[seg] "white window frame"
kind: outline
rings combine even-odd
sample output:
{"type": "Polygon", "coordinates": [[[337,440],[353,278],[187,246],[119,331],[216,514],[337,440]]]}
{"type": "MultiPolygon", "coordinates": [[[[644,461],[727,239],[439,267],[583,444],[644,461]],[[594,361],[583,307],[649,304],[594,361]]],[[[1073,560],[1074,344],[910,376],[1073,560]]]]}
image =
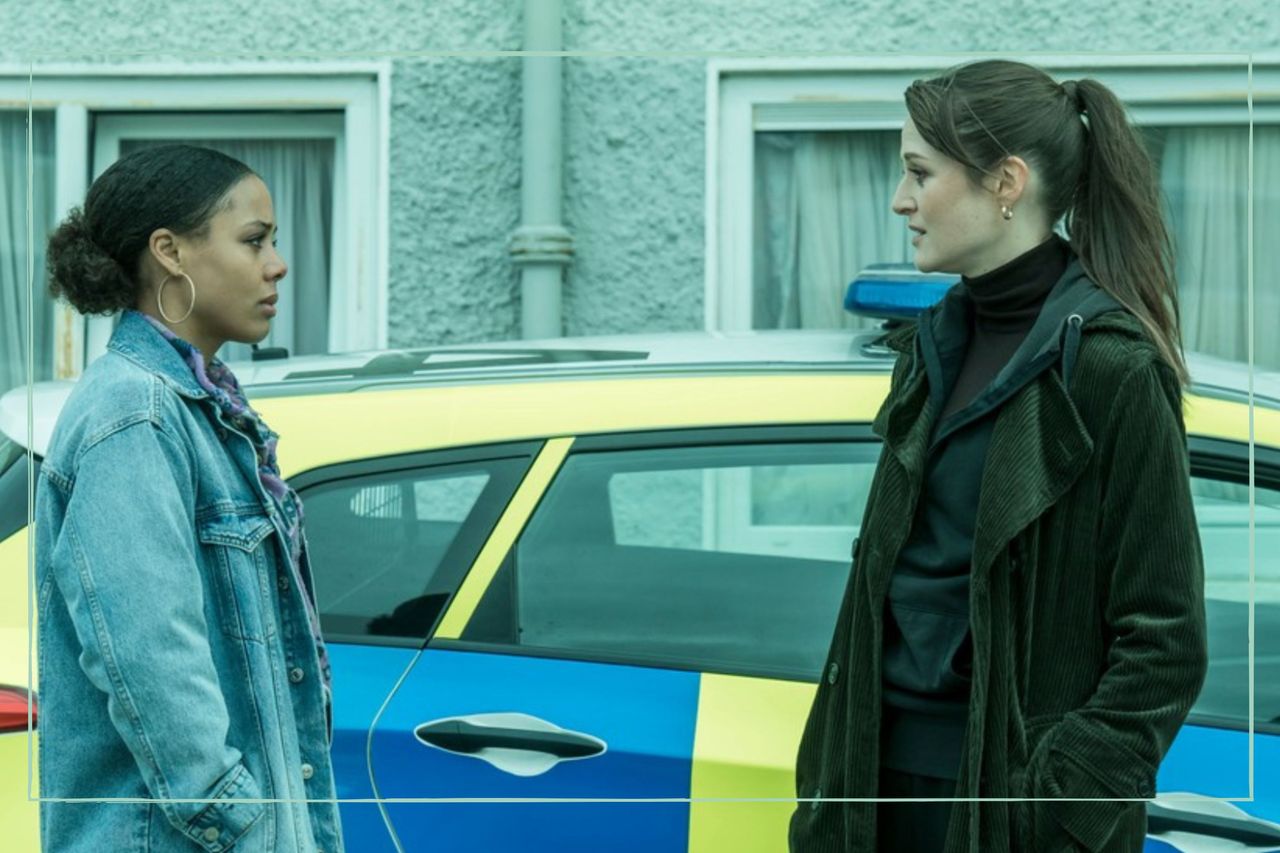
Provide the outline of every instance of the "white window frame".
{"type": "MultiPolygon", "coordinates": [[[[705,329],[715,332],[738,332],[752,329],[754,209],[754,133],[761,131],[848,131],[899,130],[907,115],[902,93],[913,80],[977,57],[970,55],[901,56],[883,57],[743,59],[708,60],[706,142],[705,329]]],[[[1059,80],[1088,76],[1107,84],[1126,105],[1135,124],[1164,126],[1250,123],[1280,123],[1280,55],[1215,54],[1140,56],[1041,54],[1007,57],[1039,65],[1059,80]]],[[[832,543],[856,535],[856,528],[766,527],[752,524],[750,472],[709,472],[703,534],[708,541],[750,541],[763,550],[789,551],[806,542],[832,543]]]]}
{"type": "MultiPolygon", "coordinates": [[[[231,62],[214,64],[163,63],[0,65],[0,105],[27,107],[29,73],[34,76],[31,108],[55,113],[55,212],[58,219],[82,202],[91,182],[93,117],[100,113],[192,112],[298,113],[300,127],[311,110],[341,112],[342,125],[335,154],[335,241],[330,296],[340,308],[331,315],[342,319],[328,332],[331,351],[386,348],[388,334],[390,61],[362,62],[284,63],[231,62]]],[[[96,320],[90,322],[62,302],[54,316],[54,377],[73,378],[104,348],[106,325],[96,320]]]]}

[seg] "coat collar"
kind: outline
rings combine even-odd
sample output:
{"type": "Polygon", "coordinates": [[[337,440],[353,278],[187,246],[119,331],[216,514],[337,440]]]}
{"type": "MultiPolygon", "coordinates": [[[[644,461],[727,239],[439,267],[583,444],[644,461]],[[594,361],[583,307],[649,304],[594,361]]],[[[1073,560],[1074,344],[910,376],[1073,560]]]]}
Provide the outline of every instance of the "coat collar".
{"type": "Polygon", "coordinates": [[[136,310],[124,310],[108,344],[108,350],[116,352],[154,374],[184,396],[193,399],[207,398],[209,394],[199,384],[190,367],[174,347],[136,310]]]}
{"type": "MultiPolygon", "coordinates": [[[[973,562],[973,583],[983,585],[989,566],[1010,540],[1068,491],[1086,467],[1094,442],[1058,371],[1049,369],[1060,361],[1069,316],[1081,315],[1081,326],[1089,331],[1134,329],[1135,320],[1120,312],[1118,303],[1089,280],[1075,258],[1052,291],[1025,342],[1027,362],[1037,367],[1029,381],[1001,403],[987,450],[976,521],[973,562]]],[[[952,330],[966,298],[954,288],[938,305],[922,314],[919,323],[889,332],[882,343],[903,355],[908,363],[900,383],[878,414],[872,429],[884,439],[886,449],[901,465],[907,478],[919,483],[923,476],[938,403],[930,396],[930,377],[924,368],[919,327],[928,324],[928,335],[948,334],[952,330]]]]}

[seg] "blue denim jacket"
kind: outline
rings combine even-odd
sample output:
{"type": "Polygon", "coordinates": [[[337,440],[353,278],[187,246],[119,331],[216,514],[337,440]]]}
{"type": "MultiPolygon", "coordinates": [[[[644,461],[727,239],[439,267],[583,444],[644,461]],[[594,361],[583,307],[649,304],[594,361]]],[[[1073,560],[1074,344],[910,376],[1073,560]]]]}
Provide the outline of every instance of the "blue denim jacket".
{"type": "Polygon", "coordinates": [[[40,803],[43,849],[61,851],[342,851],[329,748],[331,729],[302,591],[289,581],[283,523],[260,482],[251,441],[226,422],[176,350],[138,314],[124,314],[106,353],[87,368],[60,415],[41,473],[36,505],[36,566],[40,695],[40,786],[42,798],[125,799],[133,802],[40,803]]]}

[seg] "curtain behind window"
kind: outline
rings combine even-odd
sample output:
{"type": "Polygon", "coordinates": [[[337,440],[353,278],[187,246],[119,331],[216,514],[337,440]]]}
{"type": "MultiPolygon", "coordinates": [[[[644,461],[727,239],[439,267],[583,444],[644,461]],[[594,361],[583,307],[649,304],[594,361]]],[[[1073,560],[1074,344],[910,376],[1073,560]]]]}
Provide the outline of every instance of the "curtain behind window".
{"type": "MultiPolygon", "coordinates": [[[[1159,133],[1160,181],[1168,203],[1168,219],[1175,242],[1185,348],[1241,361],[1247,360],[1247,331],[1248,129],[1240,127],[1175,128],[1159,133]]],[[[1263,320],[1280,316],[1280,258],[1264,236],[1280,233],[1280,127],[1256,127],[1254,133],[1254,256],[1255,292],[1254,317],[1263,320]]],[[[1255,363],[1269,369],[1280,368],[1280,337],[1257,333],[1255,340],[1255,363]]]]}
{"type": "MultiPolygon", "coordinates": [[[[912,255],[904,218],[891,213],[889,203],[900,176],[898,131],[869,132],[774,132],[756,134],[755,217],[753,324],[755,328],[851,328],[873,324],[844,313],[841,306],[846,284],[869,263],[910,261],[912,255]]],[[[1247,354],[1247,127],[1144,128],[1158,171],[1175,248],[1185,349],[1245,361],[1247,354]]],[[[1280,233],[1280,127],[1254,128],[1255,318],[1280,317],[1280,256],[1264,236],[1280,233]]],[[[1259,367],[1280,370],[1280,336],[1256,334],[1255,355],[1259,367]]]]}
{"type": "Polygon", "coordinates": [[[33,115],[32,209],[34,265],[31,299],[27,288],[27,115],[25,111],[0,111],[0,394],[25,383],[28,342],[28,312],[34,310],[34,374],[37,381],[51,378],[53,362],[52,338],[53,324],[53,300],[48,294],[45,278],[45,244],[52,226],[54,183],[54,128],[52,114],[37,111],[33,115]]]}
{"type": "Polygon", "coordinates": [[[900,135],[897,131],[846,133],[760,133],[756,135],[756,166],[753,324],[755,328],[861,328],[879,324],[843,311],[844,290],[856,274],[870,263],[909,262],[911,245],[905,226],[888,208],[900,174],[898,155],[900,135]]]}
{"type": "MultiPolygon", "coordinates": [[[[141,148],[178,142],[217,150],[245,163],[263,179],[271,194],[278,227],[278,250],[290,269],[280,285],[280,298],[269,336],[259,346],[285,346],[292,355],[323,353],[328,351],[329,303],[333,200],[334,148],[333,140],[282,139],[262,140],[209,139],[205,140],[132,139],[121,141],[121,156],[141,148]]],[[[225,361],[250,358],[250,345],[229,343],[220,348],[219,357],[225,361]]]]}

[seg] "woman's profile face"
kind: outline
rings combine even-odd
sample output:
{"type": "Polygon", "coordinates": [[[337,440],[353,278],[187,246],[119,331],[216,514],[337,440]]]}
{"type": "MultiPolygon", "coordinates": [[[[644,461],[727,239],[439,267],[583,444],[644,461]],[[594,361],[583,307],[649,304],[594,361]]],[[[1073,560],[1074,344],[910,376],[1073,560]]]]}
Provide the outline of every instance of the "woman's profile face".
{"type": "Polygon", "coordinates": [[[999,203],[993,193],[973,185],[964,166],[933,148],[920,135],[909,118],[902,129],[901,151],[903,174],[891,202],[892,211],[907,218],[915,251],[914,263],[919,270],[955,273],[973,277],[998,267],[998,244],[1002,236],[999,203]]]}
{"type": "MultiPolygon", "coordinates": [[[[276,225],[271,197],[264,182],[255,175],[247,175],[228,191],[225,205],[210,219],[207,237],[202,240],[181,240],[180,252],[182,271],[191,276],[197,291],[196,303],[188,322],[183,325],[184,336],[209,355],[225,342],[257,343],[268,335],[271,320],[275,315],[279,281],[287,274],[287,266],[276,250],[274,243],[276,225]]],[[[186,305],[185,281],[171,279],[166,289],[182,292],[180,305],[186,305]]]]}

